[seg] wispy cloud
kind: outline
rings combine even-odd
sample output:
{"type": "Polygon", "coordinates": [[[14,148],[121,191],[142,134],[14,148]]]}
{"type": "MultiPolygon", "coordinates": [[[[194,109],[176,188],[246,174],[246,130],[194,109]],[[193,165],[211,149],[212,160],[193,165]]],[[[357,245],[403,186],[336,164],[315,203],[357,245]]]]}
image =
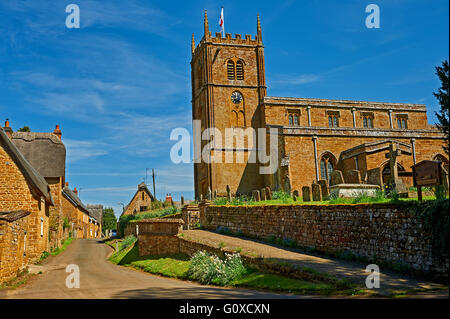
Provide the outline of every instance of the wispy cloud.
{"type": "Polygon", "coordinates": [[[92,141],[84,141],[68,139],[64,139],[64,143],[66,147],[67,154],[66,155],[68,163],[71,163],[87,159],[94,157],[102,156],[108,154],[108,152],[102,148],[105,146],[101,143],[92,141]]]}

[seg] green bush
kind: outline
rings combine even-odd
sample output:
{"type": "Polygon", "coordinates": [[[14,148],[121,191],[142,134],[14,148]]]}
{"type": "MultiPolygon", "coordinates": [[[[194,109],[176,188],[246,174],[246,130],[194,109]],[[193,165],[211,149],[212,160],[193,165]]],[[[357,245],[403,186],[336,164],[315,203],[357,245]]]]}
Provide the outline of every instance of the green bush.
{"type": "Polygon", "coordinates": [[[225,260],[220,259],[218,256],[210,254],[204,251],[198,252],[192,257],[187,274],[190,279],[198,281],[203,284],[209,284],[226,285],[230,283],[250,271],[245,267],[239,254],[226,254],[225,260]]]}

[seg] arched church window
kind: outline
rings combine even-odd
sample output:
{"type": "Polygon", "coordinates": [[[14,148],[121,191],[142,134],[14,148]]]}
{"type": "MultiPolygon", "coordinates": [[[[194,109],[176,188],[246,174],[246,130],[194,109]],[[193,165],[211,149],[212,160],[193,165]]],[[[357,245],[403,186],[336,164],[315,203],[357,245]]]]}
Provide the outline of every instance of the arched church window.
{"type": "Polygon", "coordinates": [[[236,62],[236,76],[237,80],[244,80],[244,66],[242,61],[240,60],[236,62]]]}
{"type": "Polygon", "coordinates": [[[331,154],[327,153],[328,154],[323,155],[320,161],[320,171],[321,179],[323,180],[327,180],[329,184],[331,178],[331,174],[332,172],[335,168],[336,162],[334,158],[331,154]]]}
{"type": "Polygon", "coordinates": [[[293,126],[293,115],[289,115],[289,126],[293,126]]]}
{"type": "Polygon", "coordinates": [[[235,64],[232,60],[228,60],[227,65],[227,72],[228,80],[235,80],[235,64]]]}
{"type": "Polygon", "coordinates": [[[294,115],[294,125],[297,126],[299,125],[299,116],[298,115],[294,115]]]}

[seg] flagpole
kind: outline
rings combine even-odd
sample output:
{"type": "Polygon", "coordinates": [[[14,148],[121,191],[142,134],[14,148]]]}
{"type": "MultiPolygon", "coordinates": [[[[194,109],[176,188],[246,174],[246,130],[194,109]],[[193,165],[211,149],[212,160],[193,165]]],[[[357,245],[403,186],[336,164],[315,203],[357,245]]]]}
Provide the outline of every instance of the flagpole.
{"type": "Polygon", "coordinates": [[[222,36],[225,37],[225,33],[224,18],[223,9],[225,8],[221,7],[221,18],[223,26],[222,27],[222,36]]]}

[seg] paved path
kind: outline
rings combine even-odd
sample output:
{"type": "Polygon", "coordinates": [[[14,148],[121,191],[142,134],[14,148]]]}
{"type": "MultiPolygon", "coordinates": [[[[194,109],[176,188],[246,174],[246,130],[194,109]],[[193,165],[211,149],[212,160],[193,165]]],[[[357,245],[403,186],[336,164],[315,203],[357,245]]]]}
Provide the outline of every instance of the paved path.
{"type": "Polygon", "coordinates": [[[304,298],[306,296],[286,295],[254,291],[243,289],[233,289],[208,286],[204,286],[191,282],[161,277],[153,275],[129,268],[112,264],[107,261],[107,256],[113,251],[110,247],[95,240],[79,239],[71,243],[61,255],[51,258],[45,263],[41,269],[34,267],[34,271],[43,271],[43,274],[36,275],[28,284],[13,290],[0,290],[0,298],[59,298],[85,298],[89,299],[100,298],[220,298],[304,298]],[[78,264],[80,271],[80,288],[68,289],[65,285],[66,278],[69,274],[64,271],[68,264],[78,264]]]}
{"type": "MultiPolygon", "coordinates": [[[[365,272],[366,264],[345,261],[321,256],[302,253],[301,250],[282,248],[259,241],[224,235],[209,231],[201,230],[184,230],[184,238],[202,242],[217,248],[219,243],[223,242],[225,249],[229,249],[234,250],[238,248],[242,249],[242,254],[248,254],[255,255],[266,258],[272,258],[303,267],[309,267],[318,271],[331,274],[339,278],[346,279],[364,287],[368,273],[365,272]]],[[[376,291],[384,295],[394,290],[407,290],[417,288],[435,288],[443,286],[426,280],[420,280],[382,269],[380,269],[380,289],[376,291]]],[[[443,291],[434,294],[441,296],[443,291]]],[[[448,290],[443,292],[448,297],[448,290]]]]}

